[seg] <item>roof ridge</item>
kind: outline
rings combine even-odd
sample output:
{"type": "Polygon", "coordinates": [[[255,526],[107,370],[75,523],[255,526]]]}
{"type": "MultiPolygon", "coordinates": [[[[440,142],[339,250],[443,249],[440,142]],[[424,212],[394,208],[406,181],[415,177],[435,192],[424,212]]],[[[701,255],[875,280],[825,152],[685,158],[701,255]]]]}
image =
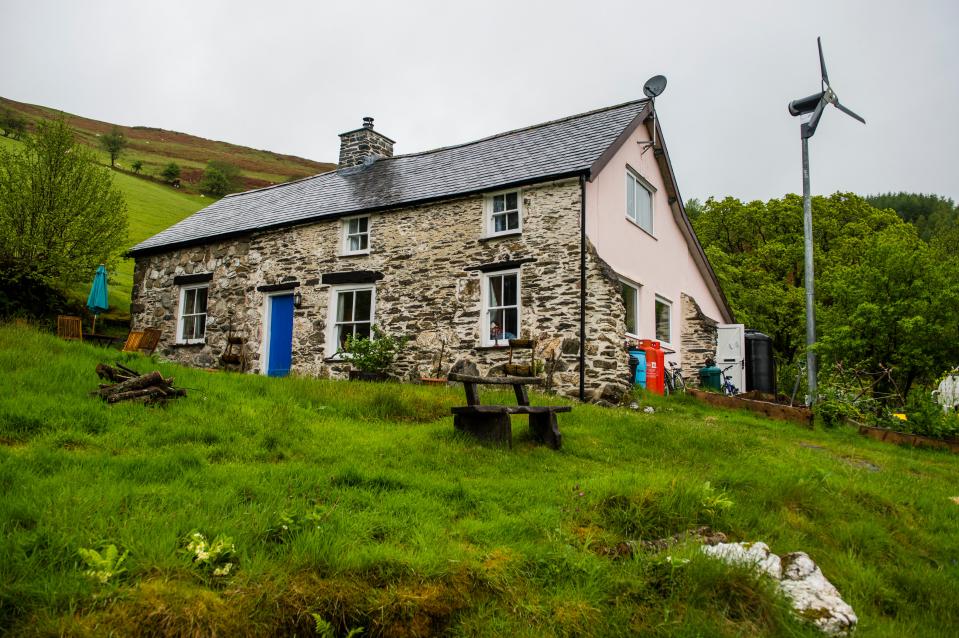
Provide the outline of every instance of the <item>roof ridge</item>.
{"type": "Polygon", "coordinates": [[[609,106],[600,108],[539,123],[505,131],[467,142],[445,146],[418,152],[397,155],[387,158],[382,158],[378,161],[397,159],[424,155],[446,150],[463,147],[487,141],[508,135],[531,130],[595,114],[649,101],[647,97],[609,106]]]}
{"type": "MultiPolygon", "coordinates": [[[[467,142],[445,146],[427,150],[379,158],[376,162],[383,162],[398,159],[421,156],[457,148],[461,148],[509,135],[539,128],[584,117],[633,105],[648,102],[650,98],[641,98],[614,105],[599,108],[584,112],[501,132],[481,138],[467,142]]],[[[241,196],[287,186],[335,173],[340,169],[334,169],[326,172],[286,182],[226,195],[224,198],[241,196]]]]}

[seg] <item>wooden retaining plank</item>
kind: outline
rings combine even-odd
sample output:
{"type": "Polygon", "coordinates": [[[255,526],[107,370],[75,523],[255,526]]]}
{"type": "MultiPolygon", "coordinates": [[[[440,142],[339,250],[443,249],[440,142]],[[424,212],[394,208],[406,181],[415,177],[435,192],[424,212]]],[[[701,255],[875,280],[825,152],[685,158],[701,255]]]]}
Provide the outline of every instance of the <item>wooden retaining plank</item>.
{"type": "Polygon", "coordinates": [[[850,421],[858,427],[859,434],[881,441],[901,445],[909,445],[915,447],[926,447],[938,449],[944,449],[959,454],[959,441],[952,440],[936,439],[919,435],[904,433],[892,430],[864,425],[857,422],[850,421]]]}
{"type": "Polygon", "coordinates": [[[760,401],[744,398],[734,397],[692,389],[688,389],[686,393],[706,403],[719,407],[738,409],[744,409],[760,413],[772,419],[794,422],[809,428],[813,427],[813,414],[807,407],[793,407],[765,401],[760,401]]]}

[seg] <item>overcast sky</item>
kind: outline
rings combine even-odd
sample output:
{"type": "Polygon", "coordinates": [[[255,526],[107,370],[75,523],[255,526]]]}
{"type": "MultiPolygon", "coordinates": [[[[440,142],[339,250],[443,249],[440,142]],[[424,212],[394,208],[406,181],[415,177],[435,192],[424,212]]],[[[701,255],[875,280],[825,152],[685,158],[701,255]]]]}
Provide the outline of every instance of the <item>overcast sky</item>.
{"type": "Polygon", "coordinates": [[[959,201],[959,117],[959,1],[772,2],[521,1],[447,2],[192,1],[178,2],[3,0],[0,52],[0,95],[118,124],[154,126],[335,163],[339,133],[358,127],[364,115],[376,117],[376,129],[397,141],[396,153],[426,150],[642,97],[642,85],[652,74],[666,74],[669,85],[656,104],[683,197],[733,196],[759,200],[801,191],[799,122],[785,111],[788,101],[820,90],[815,36],[822,35],[830,79],[843,104],[867,118],[867,127],[830,108],[811,143],[812,186],[815,193],[913,191],[943,194],[959,201]]]}

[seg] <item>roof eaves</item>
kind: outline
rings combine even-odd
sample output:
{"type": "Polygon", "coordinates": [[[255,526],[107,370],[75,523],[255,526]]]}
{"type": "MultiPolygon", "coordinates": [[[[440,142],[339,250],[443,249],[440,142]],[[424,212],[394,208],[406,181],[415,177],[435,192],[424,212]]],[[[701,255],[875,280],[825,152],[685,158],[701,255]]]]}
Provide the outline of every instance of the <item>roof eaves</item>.
{"type": "Polygon", "coordinates": [[[633,133],[647,118],[650,114],[652,110],[651,104],[647,104],[633,119],[602,154],[593,163],[590,169],[591,178],[594,178],[612,158],[615,154],[630,137],[633,133]]]}

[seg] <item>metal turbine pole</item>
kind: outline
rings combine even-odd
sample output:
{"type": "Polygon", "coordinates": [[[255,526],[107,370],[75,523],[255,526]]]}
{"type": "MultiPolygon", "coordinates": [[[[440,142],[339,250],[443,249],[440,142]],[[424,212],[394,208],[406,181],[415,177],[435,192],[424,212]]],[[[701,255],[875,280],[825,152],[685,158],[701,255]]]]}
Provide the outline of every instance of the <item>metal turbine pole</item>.
{"type": "Polygon", "coordinates": [[[814,349],[816,340],[814,296],[814,272],[812,218],[809,161],[808,138],[804,135],[802,139],[803,202],[804,248],[804,274],[806,313],[806,353],[807,367],[808,397],[807,404],[811,406],[817,400],[817,379],[816,356],[814,349]]]}

